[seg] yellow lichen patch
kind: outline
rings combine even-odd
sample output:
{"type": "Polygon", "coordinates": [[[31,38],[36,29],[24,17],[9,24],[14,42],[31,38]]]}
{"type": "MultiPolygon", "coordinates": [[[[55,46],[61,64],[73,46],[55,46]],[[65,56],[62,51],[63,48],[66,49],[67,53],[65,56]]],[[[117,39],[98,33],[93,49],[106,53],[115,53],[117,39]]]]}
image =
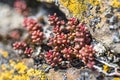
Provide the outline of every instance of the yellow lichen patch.
{"type": "Polygon", "coordinates": [[[94,6],[101,4],[100,3],[100,1],[98,0],[89,0],[89,3],[94,6]]]}
{"type": "Polygon", "coordinates": [[[0,75],[0,80],[12,80],[12,72],[10,71],[6,71],[0,75]]]}
{"type": "Polygon", "coordinates": [[[2,70],[6,70],[7,68],[4,63],[3,65],[2,63],[1,68],[2,70]]]}
{"type": "Polygon", "coordinates": [[[23,62],[20,62],[13,67],[17,70],[18,70],[18,73],[25,73],[25,70],[27,70],[27,66],[25,66],[23,62]]]}
{"type": "Polygon", "coordinates": [[[46,80],[47,76],[45,75],[44,71],[31,68],[29,68],[22,62],[18,62],[16,63],[15,61],[11,60],[9,60],[9,64],[5,65],[7,64],[2,64],[0,68],[1,69],[0,74],[0,80],[33,80],[32,77],[37,78],[37,80],[46,80]]]}
{"type": "Polygon", "coordinates": [[[63,6],[67,7],[70,12],[73,13],[73,16],[77,16],[81,14],[82,15],[81,13],[85,11],[87,8],[87,7],[85,3],[86,0],[82,1],[83,0],[60,0],[60,2],[63,6]]]}
{"type": "Polygon", "coordinates": [[[116,8],[120,8],[120,1],[118,0],[114,0],[111,2],[111,6],[116,8]]]}
{"type": "Polygon", "coordinates": [[[112,80],[120,80],[120,78],[115,78],[112,80]]]}
{"type": "Polygon", "coordinates": [[[44,72],[42,71],[41,70],[40,79],[42,80],[46,80],[46,76],[44,72]]]}
{"type": "Polygon", "coordinates": [[[27,70],[27,75],[30,76],[37,76],[41,74],[41,71],[33,69],[32,67],[31,69],[27,70]]]}
{"type": "Polygon", "coordinates": [[[29,76],[27,76],[24,74],[22,75],[14,75],[13,79],[11,80],[30,80],[29,76]]]}
{"type": "Polygon", "coordinates": [[[42,67],[43,69],[47,68],[47,65],[42,65],[42,67]]]}
{"type": "Polygon", "coordinates": [[[0,50],[1,55],[2,54],[4,58],[7,58],[8,56],[8,52],[1,49],[0,50]]]}
{"type": "Polygon", "coordinates": [[[16,65],[15,61],[11,60],[9,60],[9,63],[11,67],[14,67],[16,65]]]}
{"type": "Polygon", "coordinates": [[[110,67],[106,65],[104,65],[103,68],[104,71],[107,72],[110,70],[110,67]]]}

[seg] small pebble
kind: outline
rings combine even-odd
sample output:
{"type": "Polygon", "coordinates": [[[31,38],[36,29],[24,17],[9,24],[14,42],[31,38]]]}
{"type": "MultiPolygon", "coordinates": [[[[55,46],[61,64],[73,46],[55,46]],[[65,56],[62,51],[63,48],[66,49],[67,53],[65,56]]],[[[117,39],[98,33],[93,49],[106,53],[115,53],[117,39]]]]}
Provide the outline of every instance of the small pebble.
{"type": "Polygon", "coordinates": [[[102,53],[100,54],[105,53],[106,50],[104,46],[100,43],[99,43],[95,45],[94,46],[94,50],[98,53],[102,53]]]}
{"type": "Polygon", "coordinates": [[[45,70],[46,73],[48,73],[51,68],[51,66],[48,66],[45,70]]]}
{"type": "Polygon", "coordinates": [[[63,76],[63,79],[61,80],[67,80],[67,77],[65,73],[63,76]]]}
{"type": "Polygon", "coordinates": [[[116,25],[110,25],[109,28],[111,30],[117,30],[118,28],[118,26],[116,25]]]}
{"type": "Polygon", "coordinates": [[[110,23],[113,24],[117,23],[118,21],[118,17],[116,16],[112,16],[110,19],[110,23]]]}
{"type": "Polygon", "coordinates": [[[116,43],[120,42],[120,36],[119,32],[115,32],[112,37],[114,43],[116,43]]]}
{"type": "Polygon", "coordinates": [[[108,13],[106,14],[105,15],[106,18],[111,18],[113,15],[109,13],[108,13]]]}

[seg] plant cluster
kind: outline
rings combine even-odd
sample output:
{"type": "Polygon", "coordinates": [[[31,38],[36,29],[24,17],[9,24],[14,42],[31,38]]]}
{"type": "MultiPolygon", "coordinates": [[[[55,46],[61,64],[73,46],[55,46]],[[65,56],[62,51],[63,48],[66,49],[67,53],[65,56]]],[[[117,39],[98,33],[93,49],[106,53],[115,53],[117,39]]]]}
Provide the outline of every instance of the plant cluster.
{"type": "MultiPolygon", "coordinates": [[[[44,40],[44,35],[43,34],[41,25],[35,20],[30,18],[25,18],[23,22],[23,24],[25,28],[28,32],[31,39],[30,39],[32,43],[33,44],[37,44],[38,45],[42,44],[43,38],[44,40]]],[[[19,41],[21,42],[16,42],[13,44],[13,48],[16,50],[22,50],[24,54],[29,55],[27,56],[31,56],[33,52],[33,49],[29,43],[25,41],[19,41]]]]}
{"type": "Polygon", "coordinates": [[[25,18],[23,24],[24,26],[28,31],[31,37],[33,43],[37,44],[41,44],[44,38],[43,32],[42,31],[42,27],[36,20],[29,18],[25,18]]]}
{"type": "Polygon", "coordinates": [[[68,22],[66,22],[62,20],[59,19],[56,15],[56,14],[53,15],[49,17],[50,24],[54,26],[53,30],[54,34],[54,37],[51,37],[49,40],[48,45],[52,47],[53,49],[46,53],[46,59],[47,63],[51,64],[52,67],[56,66],[63,63],[61,62],[65,60],[67,61],[71,61],[76,58],[78,58],[82,59],[84,63],[88,65],[89,68],[89,65],[92,66],[94,62],[92,62],[94,58],[93,57],[95,56],[93,56],[95,52],[91,46],[90,47],[91,37],[90,33],[85,25],[85,24],[79,22],[76,18],[72,18],[68,19],[68,22]]]}
{"type": "MultiPolygon", "coordinates": [[[[78,19],[74,18],[69,18],[67,22],[64,22],[66,21],[60,19],[56,14],[49,16],[49,21],[51,26],[53,26],[53,36],[49,38],[48,42],[46,43],[48,47],[49,47],[53,48],[51,49],[47,52],[47,50],[44,57],[47,63],[51,65],[53,67],[58,66],[62,66],[63,62],[64,62],[68,61],[71,65],[70,61],[71,62],[75,59],[80,59],[89,67],[91,67],[94,63],[94,55],[95,51],[94,51],[92,46],[90,46],[90,43],[92,39],[90,33],[87,28],[85,24],[78,21],[78,19]]],[[[31,41],[35,47],[36,43],[38,46],[42,46],[44,38],[44,34],[42,30],[42,26],[36,21],[34,19],[26,18],[24,20],[24,26],[28,31],[31,38],[31,41]]],[[[31,45],[26,43],[28,42],[17,42],[13,44],[13,48],[16,49],[21,49],[25,54],[30,55],[33,53],[33,49],[29,46],[31,45]]]]}
{"type": "Polygon", "coordinates": [[[22,50],[24,54],[29,55],[27,56],[31,56],[33,52],[33,49],[32,48],[28,46],[26,42],[15,42],[13,45],[13,49],[18,50],[22,50]]]}

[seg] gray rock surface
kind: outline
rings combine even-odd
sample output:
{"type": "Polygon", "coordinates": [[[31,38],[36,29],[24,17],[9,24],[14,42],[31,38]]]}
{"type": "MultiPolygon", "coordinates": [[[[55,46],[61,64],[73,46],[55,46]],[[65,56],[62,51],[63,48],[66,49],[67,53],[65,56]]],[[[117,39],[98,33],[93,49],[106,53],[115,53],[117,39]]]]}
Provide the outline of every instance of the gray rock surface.
{"type": "Polygon", "coordinates": [[[7,5],[0,3],[0,34],[2,35],[6,35],[8,31],[12,29],[21,27],[21,24],[23,20],[23,16],[21,15],[20,15],[14,11],[14,9],[7,5]]]}

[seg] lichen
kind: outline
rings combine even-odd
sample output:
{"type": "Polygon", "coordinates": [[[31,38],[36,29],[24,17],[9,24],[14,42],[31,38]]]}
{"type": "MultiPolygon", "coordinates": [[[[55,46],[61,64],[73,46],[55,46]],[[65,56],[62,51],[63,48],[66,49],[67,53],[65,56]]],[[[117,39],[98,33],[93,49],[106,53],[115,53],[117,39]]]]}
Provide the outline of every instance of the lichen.
{"type": "Polygon", "coordinates": [[[39,80],[46,80],[47,77],[46,76],[44,72],[45,71],[35,69],[33,68],[29,68],[22,62],[15,62],[14,60],[10,60],[8,65],[2,64],[0,74],[0,80],[32,80],[32,77],[38,77],[39,80]]]}
{"type": "Polygon", "coordinates": [[[120,8],[120,1],[118,0],[114,0],[111,2],[111,6],[115,8],[120,8]]]}
{"type": "Polygon", "coordinates": [[[64,6],[68,8],[68,9],[73,15],[74,16],[79,17],[77,16],[82,16],[82,14],[87,8],[86,4],[85,3],[86,0],[82,1],[84,0],[60,0],[60,3],[64,6]]]}
{"type": "Polygon", "coordinates": [[[68,8],[68,9],[73,15],[73,16],[81,18],[83,18],[84,15],[88,8],[88,4],[89,4],[93,6],[99,5],[100,3],[100,1],[98,0],[60,0],[60,3],[67,8],[68,8]]]}

